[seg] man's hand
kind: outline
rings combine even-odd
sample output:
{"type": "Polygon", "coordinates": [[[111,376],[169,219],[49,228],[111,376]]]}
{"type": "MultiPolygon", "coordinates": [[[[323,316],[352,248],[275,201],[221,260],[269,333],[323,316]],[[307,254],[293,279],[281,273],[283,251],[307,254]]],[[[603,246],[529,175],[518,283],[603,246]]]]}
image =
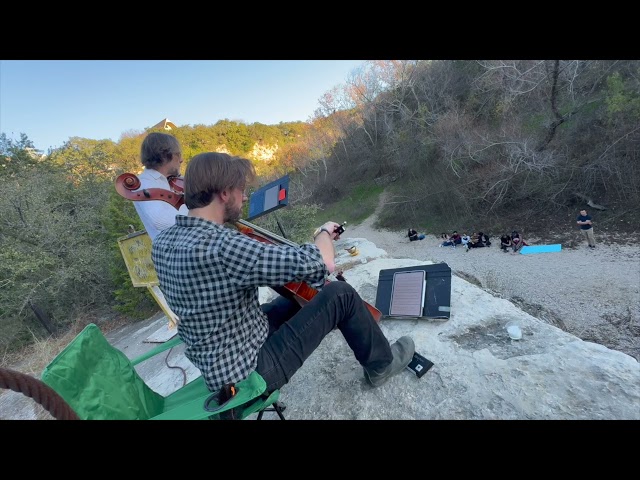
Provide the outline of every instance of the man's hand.
{"type": "Polygon", "coordinates": [[[330,236],[332,240],[339,240],[340,236],[336,233],[336,228],[337,230],[340,226],[341,225],[337,223],[332,221],[329,221],[324,224],[319,228],[325,228],[330,232],[330,236]]]}

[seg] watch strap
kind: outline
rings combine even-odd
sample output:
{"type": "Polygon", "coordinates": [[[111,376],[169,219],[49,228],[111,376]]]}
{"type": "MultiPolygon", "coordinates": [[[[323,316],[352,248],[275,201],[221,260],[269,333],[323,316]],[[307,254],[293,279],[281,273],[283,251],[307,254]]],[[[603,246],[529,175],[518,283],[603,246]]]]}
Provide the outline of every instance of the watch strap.
{"type": "Polygon", "coordinates": [[[323,231],[328,233],[330,238],[331,238],[331,233],[328,229],[324,227],[321,227],[315,230],[313,238],[315,239],[323,231]]]}

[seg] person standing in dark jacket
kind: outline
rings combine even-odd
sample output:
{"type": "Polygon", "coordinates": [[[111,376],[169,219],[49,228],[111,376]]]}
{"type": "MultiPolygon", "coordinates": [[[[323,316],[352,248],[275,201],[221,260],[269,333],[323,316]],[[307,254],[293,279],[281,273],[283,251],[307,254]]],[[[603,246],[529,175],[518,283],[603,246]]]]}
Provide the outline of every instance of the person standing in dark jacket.
{"type": "Polygon", "coordinates": [[[595,248],[595,243],[596,245],[593,229],[592,222],[592,218],[585,209],[580,211],[580,214],[577,218],[577,223],[580,227],[587,241],[590,248],[595,248]]]}

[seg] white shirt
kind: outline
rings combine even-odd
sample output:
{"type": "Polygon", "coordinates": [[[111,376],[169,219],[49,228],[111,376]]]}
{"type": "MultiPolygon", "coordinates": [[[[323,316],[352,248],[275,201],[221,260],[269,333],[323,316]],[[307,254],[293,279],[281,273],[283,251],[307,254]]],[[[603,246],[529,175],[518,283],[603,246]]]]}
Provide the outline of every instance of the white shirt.
{"type": "MultiPolygon", "coordinates": [[[[178,211],[170,204],[161,200],[150,200],[148,201],[134,201],[134,206],[146,230],[152,241],[160,231],[175,224],[176,220],[176,215],[187,215],[189,210],[183,203],[178,211]]],[[[159,188],[167,190],[171,190],[168,180],[164,175],[153,169],[146,168],[138,177],[141,183],[140,189],[159,188]]]]}

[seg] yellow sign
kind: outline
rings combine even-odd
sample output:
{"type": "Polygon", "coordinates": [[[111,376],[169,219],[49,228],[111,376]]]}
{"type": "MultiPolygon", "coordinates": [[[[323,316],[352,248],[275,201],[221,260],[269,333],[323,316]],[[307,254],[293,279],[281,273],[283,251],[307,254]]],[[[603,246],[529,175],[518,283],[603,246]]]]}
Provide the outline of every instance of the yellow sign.
{"type": "Polygon", "coordinates": [[[155,268],[151,256],[152,243],[150,238],[146,231],[139,231],[118,239],[118,243],[124,260],[134,287],[146,287],[167,316],[169,320],[169,328],[174,328],[179,320],[176,314],[172,312],[159,288],[159,282],[155,268]]]}
{"type": "Polygon", "coordinates": [[[118,239],[118,243],[127,268],[134,287],[148,287],[157,286],[159,283],[151,255],[152,242],[146,231],[139,231],[118,239]]]}

